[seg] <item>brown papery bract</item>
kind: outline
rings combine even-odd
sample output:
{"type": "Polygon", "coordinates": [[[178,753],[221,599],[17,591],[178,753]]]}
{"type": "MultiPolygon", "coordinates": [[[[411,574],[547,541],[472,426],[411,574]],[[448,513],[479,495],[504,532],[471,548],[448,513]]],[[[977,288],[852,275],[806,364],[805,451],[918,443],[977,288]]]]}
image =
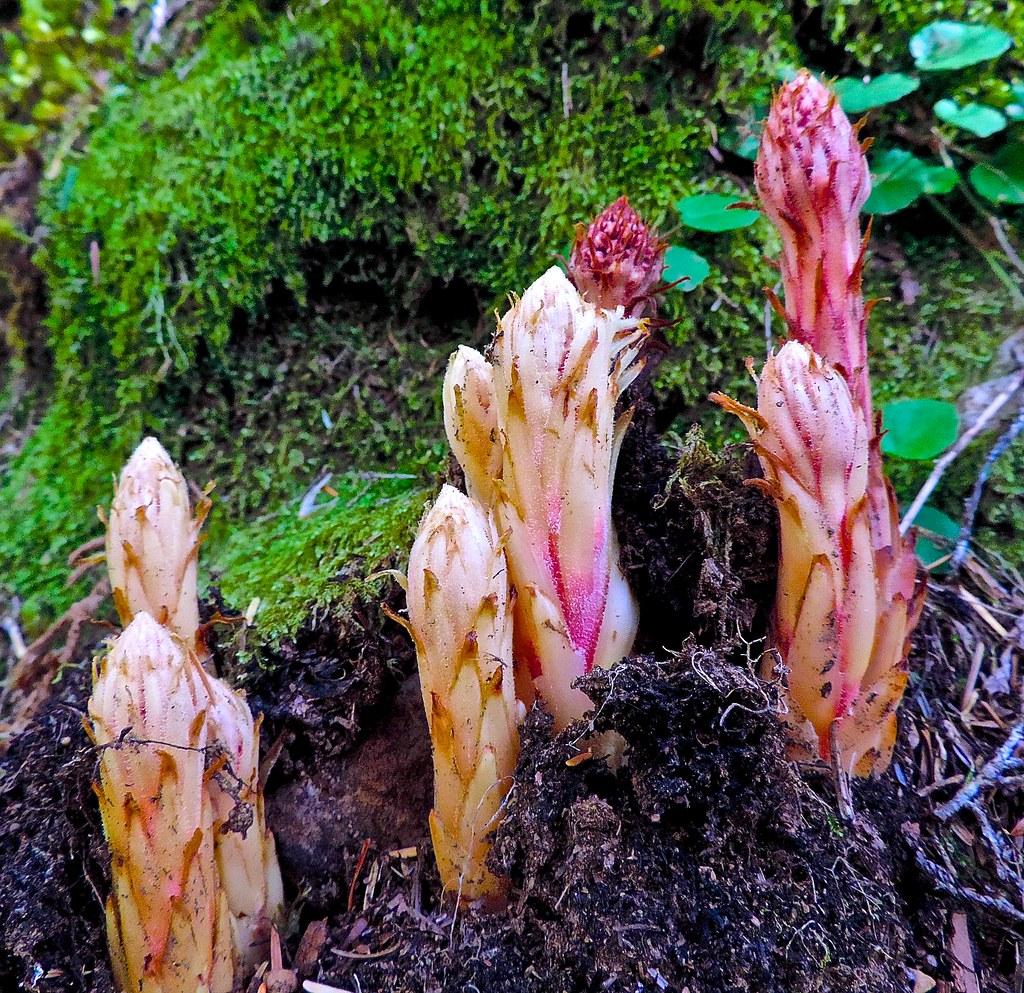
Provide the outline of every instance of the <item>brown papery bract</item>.
{"type": "Polygon", "coordinates": [[[447,485],[424,518],[410,554],[408,573],[408,626],[415,641],[424,705],[431,737],[434,769],[434,806],[429,819],[437,865],[446,891],[459,899],[494,906],[504,901],[508,882],[494,875],[485,863],[492,833],[500,822],[518,755],[518,708],[512,668],[512,606],[505,557],[492,519],[484,507],[447,485]]]}

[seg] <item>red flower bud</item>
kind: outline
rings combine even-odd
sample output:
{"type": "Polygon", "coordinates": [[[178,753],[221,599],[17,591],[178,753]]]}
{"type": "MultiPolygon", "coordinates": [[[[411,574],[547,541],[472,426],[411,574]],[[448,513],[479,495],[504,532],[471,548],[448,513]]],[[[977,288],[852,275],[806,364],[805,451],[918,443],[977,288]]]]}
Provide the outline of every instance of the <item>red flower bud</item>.
{"type": "Polygon", "coordinates": [[[625,317],[652,316],[657,308],[651,293],[661,279],[666,245],[648,228],[624,196],[608,207],[586,228],[579,224],[568,267],[569,277],[583,297],[595,307],[612,310],[622,306],[625,317]]]}

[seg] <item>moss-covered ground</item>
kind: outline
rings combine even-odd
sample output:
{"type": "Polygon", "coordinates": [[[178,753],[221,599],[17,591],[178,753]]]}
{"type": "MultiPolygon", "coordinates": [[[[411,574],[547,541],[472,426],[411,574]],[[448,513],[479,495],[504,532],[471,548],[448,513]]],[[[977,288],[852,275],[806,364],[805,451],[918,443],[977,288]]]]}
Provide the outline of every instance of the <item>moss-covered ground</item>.
{"type": "MultiPolygon", "coordinates": [[[[773,282],[774,240],[766,222],[729,234],[703,235],[679,229],[673,203],[696,189],[745,190],[750,164],[733,156],[718,164],[708,153],[718,133],[766,98],[783,69],[811,60],[831,72],[885,66],[885,40],[907,35],[936,13],[1002,16],[983,4],[829,4],[791,11],[773,3],[513,2],[336,0],[281,9],[239,1],[221,5],[163,73],[122,74],[43,190],[39,216],[46,230],[37,257],[47,285],[53,380],[36,388],[34,432],[0,476],[0,592],[19,595],[30,632],[72,600],[78,590],[64,586],[66,553],[99,530],[92,508],[109,497],[111,477],[143,432],[157,433],[197,484],[216,479],[216,506],[205,554],[210,577],[237,610],[259,596],[261,631],[273,638],[291,635],[312,615],[342,609],[367,575],[398,562],[444,459],[437,393],[445,360],[455,341],[487,342],[494,307],[537,275],[569,242],[574,225],[623,192],[671,241],[698,249],[714,263],[713,275],[692,293],[672,292],[666,301],[671,349],[655,375],[656,400],[667,426],[703,419],[711,438],[734,436],[703,401],[710,388],[748,391],[741,360],[764,349],[762,287],[773,282]],[[327,471],[338,494],[309,517],[296,516],[302,496],[327,471]],[[853,30],[853,54],[838,45],[853,30]]],[[[898,266],[878,263],[868,273],[872,293],[890,298],[874,312],[872,341],[878,397],[931,396],[950,399],[985,376],[993,353],[1018,320],[983,260],[927,212],[878,227],[878,237],[897,243],[922,289],[914,302],[901,302],[898,266]]],[[[984,509],[984,539],[1024,543],[1024,453],[1019,449],[998,471],[984,509]]],[[[937,499],[955,514],[978,458],[951,477],[937,499]]],[[[927,466],[894,466],[897,485],[910,496],[927,466]]]]}

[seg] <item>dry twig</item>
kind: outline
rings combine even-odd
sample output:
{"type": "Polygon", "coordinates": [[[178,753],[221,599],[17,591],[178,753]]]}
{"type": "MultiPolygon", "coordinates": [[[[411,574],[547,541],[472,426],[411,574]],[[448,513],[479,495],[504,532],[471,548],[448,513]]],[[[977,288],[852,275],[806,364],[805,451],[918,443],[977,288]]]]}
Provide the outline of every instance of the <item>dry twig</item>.
{"type": "Polygon", "coordinates": [[[975,422],[941,458],[937,460],[933,469],[901,521],[900,533],[905,534],[913,524],[925,503],[938,484],[947,469],[994,418],[1002,408],[1024,385],[1024,367],[1016,374],[1005,389],[997,395],[979,416],[975,422]]]}

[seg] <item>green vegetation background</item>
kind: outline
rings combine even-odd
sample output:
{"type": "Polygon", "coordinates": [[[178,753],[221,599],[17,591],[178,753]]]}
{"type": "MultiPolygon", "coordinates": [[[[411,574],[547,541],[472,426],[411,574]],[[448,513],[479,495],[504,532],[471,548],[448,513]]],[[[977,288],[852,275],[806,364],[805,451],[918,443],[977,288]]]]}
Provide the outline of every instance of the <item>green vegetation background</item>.
{"type": "MultiPolygon", "coordinates": [[[[61,159],[44,186],[39,216],[46,232],[35,260],[45,273],[54,376],[21,403],[31,437],[0,478],[0,584],[23,599],[23,621],[36,629],[82,590],[65,586],[67,552],[99,531],[93,507],[109,498],[112,476],[143,433],[157,433],[195,483],[218,482],[205,562],[231,607],[261,597],[261,631],[279,638],[364,591],[367,576],[402,555],[444,455],[437,397],[444,363],[455,342],[485,343],[506,293],[521,289],[563,250],[580,221],[623,193],[674,242],[695,248],[714,263],[713,275],[694,292],[670,296],[671,350],[655,380],[658,403],[680,429],[698,418],[717,442],[730,432],[703,403],[713,387],[749,397],[742,358],[764,351],[762,287],[773,283],[774,236],[764,220],[747,230],[713,236],[680,230],[672,204],[699,189],[743,192],[743,161],[718,166],[708,152],[717,134],[767,98],[784,68],[844,57],[859,71],[883,71],[902,56],[910,33],[937,16],[986,19],[1024,37],[1024,11],[1010,24],[998,4],[915,0],[801,5],[799,23],[785,4],[764,2],[513,2],[329,0],[280,8],[235,0],[197,17],[189,44],[159,71],[111,59],[112,78],[71,144],[59,130],[46,148],[61,159]],[[305,519],[296,514],[301,495],[326,471],[333,471],[334,502],[305,519]],[[563,113],[562,63],[571,82],[572,112],[563,113]]],[[[922,395],[954,400],[965,387],[985,379],[999,344],[1019,321],[981,258],[924,208],[876,226],[876,238],[899,245],[905,261],[872,265],[869,290],[888,299],[874,311],[871,346],[879,398],[922,395]],[[898,277],[905,268],[922,284],[915,302],[901,302],[898,277]]],[[[1024,544],[1024,453],[1019,446],[998,472],[984,510],[984,538],[1020,560],[1024,544]]],[[[947,482],[941,502],[955,517],[977,459],[947,482]]],[[[910,497],[928,466],[897,466],[897,485],[910,497]]],[[[17,364],[2,387],[11,398],[17,364]]]]}

